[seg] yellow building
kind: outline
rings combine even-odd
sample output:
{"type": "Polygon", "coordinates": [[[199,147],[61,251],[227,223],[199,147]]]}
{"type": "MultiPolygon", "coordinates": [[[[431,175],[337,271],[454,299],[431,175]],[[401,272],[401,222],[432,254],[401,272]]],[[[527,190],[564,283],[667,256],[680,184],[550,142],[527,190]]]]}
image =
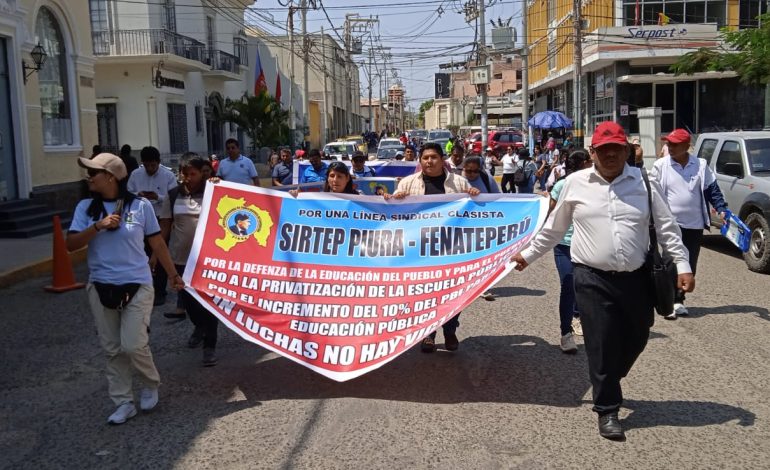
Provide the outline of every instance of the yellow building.
{"type": "Polygon", "coordinates": [[[97,143],[97,117],[94,88],[94,61],[92,52],[88,2],[63,0],[1,0],[0,5],[0,201],[26,199],[32,196],[54,204],[62,209],[71,210],[77,197],[81,173],[76,163],[76,156],[90,156],[91,146],[97,143]],[[39,70],[34,70],[33,48],[37,56],[42,50],[45,60],[39,70]]]}
{"type": "MultiPolygon", "coordinates": [[[[662,109],[661,131],[666,132],[678,127],[687,128],[696,133],[714,129],[750,128],[761,127],[763,123],[763,88],[742,86],[733,73],[706,73],[689,76],[674,76],[668,68],[681,56],[700,47],[716,47],[720,45],[719,31],[720,27],[741,28],[756,26],[755,17],[766,9],[766,2],[743,0],[668,0],[664,2],[647,0],[583,0],[581,13],[583,17],[582,92],[582,106],[584,127],[588,136],[598,122],[614,120],[620,123],[633,135],[639,132],[637,109],[655,107],[662,109]]],[[[530,44],[529,77],[533,111],[558,110],[574,118],[573,94],[574,28],[572,0],[529,0],[528,5],[528,37],[530,44]]]]}

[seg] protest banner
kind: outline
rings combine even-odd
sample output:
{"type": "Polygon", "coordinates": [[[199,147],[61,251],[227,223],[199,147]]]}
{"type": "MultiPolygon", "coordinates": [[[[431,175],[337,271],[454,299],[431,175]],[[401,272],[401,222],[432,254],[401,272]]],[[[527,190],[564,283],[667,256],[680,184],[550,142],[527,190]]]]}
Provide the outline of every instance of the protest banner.
{"type": "MultiPolygon", "coordinates": [[[[404,177],[415,173],[418,162],[414,161],[384,160],[365,161],[365,165],[371,168],[375,171],[375,177],[404,177]]],[[[300,161],[296,159],[293,163],[293,184],[307,183],[304,178],[304,173],[310,166],[310,162],[306,160],[300,161]]],[[[343,161],[346,165],[350,166],[353,164],[349,161],[343,161]]],[[[323,163],[328,165],[331,161],[324,161],[323,163]]]]}
{"type": "Polygon", "coordinates": [[[389,362],[440,327],[506,275],[513,267],[509,259],[537,233],[547,214],[548,200],[540,196],[487,194],[471,198],[466,195],[412,196],[400,201],[373,196],[301,193],[295,198],[286,193],[220,181],[206,186],[203,209],[184,277],[188,290],[227,326],[244,338],[338,381],[350,380],[389,362]]]}

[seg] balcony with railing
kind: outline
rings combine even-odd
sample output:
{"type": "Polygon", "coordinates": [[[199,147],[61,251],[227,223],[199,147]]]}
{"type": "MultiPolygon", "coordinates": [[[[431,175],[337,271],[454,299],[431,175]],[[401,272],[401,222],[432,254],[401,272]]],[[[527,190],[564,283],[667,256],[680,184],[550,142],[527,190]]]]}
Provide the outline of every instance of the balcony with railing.
{"type": "Polygon", "coordinates": [[[211,67],[211,71],[206,73],[206,75],[213,76],[219,76],[226,79],[235,80],[240,80],[240,62],[237,56],[219,50],[209,49],[205,51],[203,62],[211,67]]]}
{"type": "Polygon", "coordinates": [[[98,57],[119,57],[169,55],[199,63],[196,69],[205,69],[201,64],[205,64],[206,54],[205,44],[192,38],[163,29],[141,29],[137,30],[122,30],[96,31],[92,32],[92,40],[94,55],[98,57]]]}

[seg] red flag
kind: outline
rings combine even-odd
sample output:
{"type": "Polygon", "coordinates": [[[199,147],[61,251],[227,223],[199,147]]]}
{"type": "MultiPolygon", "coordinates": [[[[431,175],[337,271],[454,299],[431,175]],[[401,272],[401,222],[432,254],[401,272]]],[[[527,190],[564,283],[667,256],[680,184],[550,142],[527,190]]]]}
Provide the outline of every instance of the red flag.
{"type": "Polygon", "coordinates": [[[281,88],[281,81],[280,74],[277,74],[277,82],[276,86],[275,97],[276,101],[280,104],[281,100],[281,93],[282,95],[281,88]]]}
{"type": "Polygon", "coordinates": [[[254,87],[254,95],[256,96],[263,92],[267,91],[266,79],[265,78],[264,71],[262,68],[258,50],[256,59],[255,70],[256,77],[254,87]]]}
{"type": "Polygon", "coordinates": [[[634,25],[637,26],[640,24],[640,9],[639,0],[636,1],[635,10],[635,20],[634,25]]]}

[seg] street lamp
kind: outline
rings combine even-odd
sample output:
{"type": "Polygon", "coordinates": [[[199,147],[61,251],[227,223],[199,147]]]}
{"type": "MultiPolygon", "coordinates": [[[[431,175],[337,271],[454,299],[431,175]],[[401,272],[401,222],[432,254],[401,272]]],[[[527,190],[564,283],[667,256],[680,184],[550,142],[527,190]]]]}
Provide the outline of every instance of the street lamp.
{"type": "Polygon", "coordinates": [[[29,77],[35,72],[39,71],[43,66],[47,58],[47,54],[45,50],[39,42],[32,50],[30,53],[34,66],[28,66],[26,61],[22,60],[22,64],[24,76],[24,83],[26,84],[29,77]]]}

